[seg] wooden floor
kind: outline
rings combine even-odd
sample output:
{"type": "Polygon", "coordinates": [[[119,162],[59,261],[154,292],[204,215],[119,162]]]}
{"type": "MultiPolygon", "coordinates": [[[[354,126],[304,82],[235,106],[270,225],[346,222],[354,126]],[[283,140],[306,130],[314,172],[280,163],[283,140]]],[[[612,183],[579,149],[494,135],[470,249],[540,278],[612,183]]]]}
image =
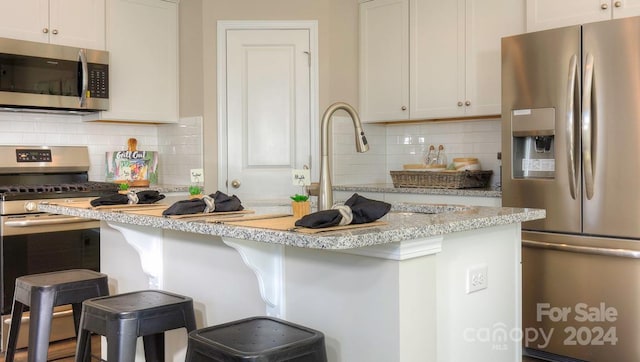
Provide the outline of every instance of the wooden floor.
{"type": "MultiPolygon", "coordinates": [[[[69,339],[69,340],[52,343],[50,346],[48,356],[48,361],[63,362],[74,362],[75,348],[76,344],[74,339],[69,339]]],[[[92,362],[105,361],[99,358],[100,354],[100,336],[92,336],[92,362]]],[[[27,361],[27,356],[26,349],[22,349],[17,352],[14,361],[19,362],[27,361]]],[[[544,361],[529,357],[523,357],[523,362],[544,362],[544,361]]],[[[4,353],[0,357],[0,362],[5,362],[4,353]]]]}
{"type": "MultiPolygon", "coordinates": [[[[73,362],[74,360],[76,343],[75,339],[70,339],[68,340],[51,343],[48,354],[48,361],[63,362],[73,362]]],[[[97,361],[103,361],[99,358],[100,354],[100,336],[93,336],[91,344],[92,350],[92,362],[97,361]]],[[[14,360],[16,362],[20,362],[27,361],[27,352],[25,348],[17,351],[14,360]]],[[[4,352],[0,357],[0,362],[5,362],[4,352]]]]}

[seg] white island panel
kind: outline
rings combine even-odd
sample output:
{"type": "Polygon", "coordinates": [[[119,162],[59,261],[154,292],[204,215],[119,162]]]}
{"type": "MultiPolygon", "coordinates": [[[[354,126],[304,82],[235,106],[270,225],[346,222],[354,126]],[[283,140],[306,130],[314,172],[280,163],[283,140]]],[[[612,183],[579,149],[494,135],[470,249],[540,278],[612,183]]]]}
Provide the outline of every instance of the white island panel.
{"type": "MultiPolygon", "coordinates": [[[[495,333],[520,329],[520,229],[518,223],[444,235],[440,251],[431,254],[400,260],[351,254],[355,252],[367,254],[366,247],[342,251],[284,247],[284,255],[273,255],[284,260],[282,275],[284,300],[280,302],[281,318],[322,331],[325,335],[329,361],[386,361],[409,362],[471,360],[493,362],[515,362],[521,351],[518,340],[491,339],[495,333]],[[471,294],[466,293],[466,269],[480,264],[488,266],[488,288],[471,294]]],[[[120,233],[103,222],[102,271],[109,275],[116,293],[149,288],[149,280],[163,279],[163,289],[190,296],[194,299],[199,328],[257,315],[266,315],[270,309],[261,294],[257,274],[249,268],[236,249],[227,245],[218,237],[168,230],[162,230],[162,275],[150,276],[143,271],[138,250],[131,246],[120,233]]],[[[167,353],[179,362],[184,358],[186,339],[185,331],[175,331],[167,336],[167,353]]],[[[158,230],[150,227],[134,226],[152,232],[158,230]]]]}

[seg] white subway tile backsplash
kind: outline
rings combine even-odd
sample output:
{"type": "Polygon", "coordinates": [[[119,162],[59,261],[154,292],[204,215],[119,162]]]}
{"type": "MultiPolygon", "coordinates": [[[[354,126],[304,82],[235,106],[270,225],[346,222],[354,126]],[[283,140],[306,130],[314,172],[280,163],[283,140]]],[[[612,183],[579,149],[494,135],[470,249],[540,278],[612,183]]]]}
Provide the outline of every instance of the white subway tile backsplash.
{"type": "Polygon", "coordinates": [[[425,149],[430,145],[443,145],[449,162],[455,157],[477,157],[481,162],[483,169],[494,171],[494,181],[499,178],[499,164],[495,154],[501,150],[501,124],[499,118],[490,120],[482,120],[393,125],[365,125],[366,138],[371,139],[370,133],[374,133],[378,137],[375,148],[376,152],[368,152],[364,154],[356,154],[353,148],[353,127],[347,122],[339,122],[341,127],[334,127],[333,131],[334,139],[333,148],[334,152],[333,175],[333,184],[349,184],[383,182],[391,183],[389,171],[394,170],[401,170],[403,164],[416,163],[422,162],[422,156],[425,149]],[[385,152],[377,152],[384,147],[385,152]]]}
{"type": "Polygon", "coordinates": [[[105,152],[127,149],[128,138],[137,138],[139,150],[160,151],[159,144],[170,145],[177,143],[184,145],[180,154],[171,156],[165,161],[166,154],[160,153],[159,182],[167,184],[190,184],[189,169],[202,167],[202,117],[183,118],[178,124],[164,125],[145,125],[117,123],[83,122],[80,116],[70,115],[0,112],[0,144],[11,145],[85,145],[89,148],[91,167],[89,171],[89,179],[95,181],[105,180],[105,152]],[[173,167],[165,166],[173,163],[173,167]]]}
{"type": "Polygon", "coordinates": [[[203,117],[189,117],[180,119],[179,124],[164,125],[158,128],[158,138],[159,140],[158,149],[164,160],[160,174],[163,178],[163,182],[169,184],[190,184],[190,169],[203,168],[203,130],[202,132],[203,121],[203,117]]]}

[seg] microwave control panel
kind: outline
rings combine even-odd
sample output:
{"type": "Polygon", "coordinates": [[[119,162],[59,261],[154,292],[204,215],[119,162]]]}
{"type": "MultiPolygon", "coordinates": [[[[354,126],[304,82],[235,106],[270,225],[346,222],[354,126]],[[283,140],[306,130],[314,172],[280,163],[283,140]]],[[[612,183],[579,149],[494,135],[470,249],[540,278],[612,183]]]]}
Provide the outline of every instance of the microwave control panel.
{"type": "Polygon", "coordinates": [[[88,66],[89,77],[87,98],[109,98],[109,91],[108,83],[109,85],[108,72],[108,65],[104,64],[89,63],[88,66]]]}

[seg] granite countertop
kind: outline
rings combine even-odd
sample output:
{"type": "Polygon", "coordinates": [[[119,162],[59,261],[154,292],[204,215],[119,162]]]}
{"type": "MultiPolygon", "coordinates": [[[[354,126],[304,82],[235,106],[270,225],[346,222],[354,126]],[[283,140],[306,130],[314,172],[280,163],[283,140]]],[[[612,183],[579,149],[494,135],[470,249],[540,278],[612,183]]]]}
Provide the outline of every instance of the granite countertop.
{"type": "MultiPolygon", "coordinates": [[[[293,231],[280,231],[236,226],[202,221],[138,215],[123,212],[76,208],[56,205],[40,204],[39,209],[45,212],[75,216],[133,225],[144,226],[194,233],[280,244],[305,248],[324,249],[349,249],[367,246],[425,238],[459,232],[544,218],[546,210],[534,209],[508,208],[401,203],[393,204],[392,211],[381,219],[389,224],[376,227],[309,234],[304,234],[293,231]]],[[[257,212],[255,214],[290,213],[290,206],[277,206],[253,205],[245,203],[245,208],[257,212]]]]}
{"type": "Polygon", "coordinates": [[[337,191],[366,192],[393,193],[404,193],[415,194],[438,195],[461,196],[494,197],[498,198],[502,197],[502,192],[494,188],[479,188],[457,189],[427,188],[397,188],[392,185],[394,184],[380,183],[375,184],[364,184],[342,185],[333,185],[332,190],[337,191]]]}
{"type": "Polygon", "coordinates": [[[189,185],[178,185],[160,184],[156,184],[145,187],[130,187],[130,190],[138,191],[149,190],[155,190],[161,193],[182,192],[189,192],[189,185]]]}

